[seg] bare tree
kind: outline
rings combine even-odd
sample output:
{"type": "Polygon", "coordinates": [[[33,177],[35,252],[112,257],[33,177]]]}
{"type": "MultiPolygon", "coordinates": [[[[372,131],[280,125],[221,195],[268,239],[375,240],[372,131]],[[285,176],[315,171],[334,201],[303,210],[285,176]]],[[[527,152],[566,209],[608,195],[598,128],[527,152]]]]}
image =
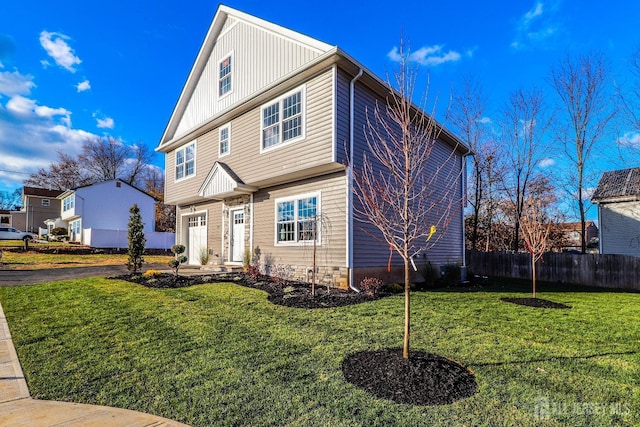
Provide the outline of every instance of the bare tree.
{"type": "Polygon", "coordinates": [[[535,87],[529,91],[519,90],[511,94],[509,101],[505,106],[502,124],[502,136],[508,151],[508,171],[504,176],[504,189],[513,206],[513,228],[512,249],[517,251],[520,246],[520,222],[529,185],[534,173],[534,169],[538,166],[542,153],[542,142],[549,123],[544,116],[544,103],[541,91],[535,87]]]}
{"type": "Polygon", "coordinates": [[[401,46],[399,70],[394,74],[396,91],[390,90],[385,107],[379,105],[371,112],[367,111],[366,137],[368,149],[364,154],[361,167],[350,165],[353,169],[355,200],[354,211],[356,219],[374,225],[379,232],[375,237],[382,241],[400,256],[404,263],[404,283],[405,307],[403,357],[409,359],[410,313],[410,262],[414,256],[431,248],[439,239],[461,205],[461,198],[454,193],[459,189],[463,167],[453,148],[444,158],[436,156],[438,141],[443,129],[435,120],[433,114],[429,115],[412,104],[417,71],[407,65],[407,56],[401,46]]]}
{"type": "Polygon", "coordinates": [[[156,199],[155,208],[155,216],[156,222],[155,231],[164,232],[175,232],[176,216],[176,207],[173,205],[168,205],[164,203],[164,174],[160,169],[153,167],[147,167],[144,176],[144,188],[150,195],[156,199]]]}
{"type": "Polygon", "coordinates": [[[57,152],[58,159],[56,162],[52,162],[47,169],[41,168],[36,172],[32,174],[24,181],[25,185],[54,190],[64,190],[78,187],[90,184],[94,182],[77,158],[63,152],[57,152]]]}
{"type": "Polygon", "coordinates": [[[0,191],[0,210],[16,210],[21,206],[22,202],[22,194],[20,189],[16,189],[12,191],[0,191]]]}
{"type": "Polygon", "coordinates": [[[474,250],[478,249],[480,218],[486,199],[485,187],[487,183],[485,179],[489,165],[487,157],[491,155],[491,150],[485,149],[487,135],[485,118],[486,100],[479,82],[469,76],[463,83],[459,92],[454,92],[452,99],[452,107],[450,111],[449,120],[457,130],[463,141],[474,153],[471,172],[471,185],[469,185],[469,202],[472,207],[469,238],[470,248],[474,250]]]}
{"type": "Polygon", "coordinates": [[[526,248],[531,254],[533,298],[536,298],[536,264],[542,257],[548,248],[550,234],[554,221],[551,209],[556,200],[553,190],[546,178],[539,177],[536,181],[532,183],[532,189],[524,202],[520,224],[521,229],[526,248]]]}
{"type": "Polygon", "coordinates": [[[573,165],[572,177],[573,187],[570,193],[576,199],[581,225],[581,252],[586,253],[586,218],[585,190],[589,183],[585,182],[592,155],[597,143],[605,136],[608,126],[615,114],[612,101],[612,94],[609,88],[609,70],[603,54],[598,53],[589,53],[584,55],[564,57],[551,71],[550,82],[559,97],[560,107],[559,113],[554,115],[558,136],[563,144],[568,159],[573,165]]]}

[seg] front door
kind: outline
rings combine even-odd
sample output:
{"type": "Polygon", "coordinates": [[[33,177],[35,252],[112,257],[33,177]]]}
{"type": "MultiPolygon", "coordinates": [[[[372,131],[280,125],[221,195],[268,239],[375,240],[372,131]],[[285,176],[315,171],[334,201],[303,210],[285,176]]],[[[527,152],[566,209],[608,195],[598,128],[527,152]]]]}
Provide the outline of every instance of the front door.
{"type": "Polygon", "coordinates": [[[192,216],[188,218],[188,242],[187,249],[188,263],[191,265],[201,265],[201,256],[207,249],[207,234],[206,217],[205,213],[200,215],[192,216]]]}
{"type": "Polygon", "coordinates": [[[239,210],[230,210],[231,235],[230,250],[231,257],[230,262],[242,262],[244,254],[245,235],[244,214],[244,208],[239,210]]]}

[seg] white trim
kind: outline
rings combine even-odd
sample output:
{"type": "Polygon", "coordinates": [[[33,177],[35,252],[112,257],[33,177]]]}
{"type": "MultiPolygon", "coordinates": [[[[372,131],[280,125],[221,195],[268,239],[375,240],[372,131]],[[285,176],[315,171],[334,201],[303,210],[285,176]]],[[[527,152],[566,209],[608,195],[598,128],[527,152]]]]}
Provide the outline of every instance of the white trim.
{"type": "MultiPolygon", "coordinates": [[[[187,180],[192,178],[196,176],[197,172],[197,139],[183,145],[179,148],[175,150],[174,154],[173,165],[172,171],[174,180],[175,183],[187,180]],[[193,173],[189,175],[186,175],[186,167],[184,171],[185,175],[181,178],[176,178],[177,157],[177,153],[182,150],[186,151],[186,148],[192,144],[194,148],[193,161],[193,173]]],[[[184,164],[186,165],[186,155],[184,164]]]]}
{"type": "Polygon", "coordinates": [[[271,100],[260,107],[260,154],[281,148],[305,139],[306,135],[306,83],[294,89],[287,92],[276,98],[271,100]],[[272,105],[277,103],[281,106],[284,99],[298,92],[301,92],[301,117],[302,121],[301,126],[301,133],[298,137],[285,141],[282,140],[282,136],[283,130],[281,125],[283,120],[283,110],[281,107],[278,114],[280,115],[279,122],[281,127],[280,132],[280,142],[269,147],[264,148],[263,117],[263,113],[265,109],[272,105]]]}
{"type": "Polygon", "coordinates": [[[220,127],[218,131],[218,158],[220,158],[225,157],[229,155],[231,150],[232,130],[231,122],[228,123],[220,127]],[[228,141],[227,152],[223,154],[222,152],[221,154],[221,134],[223,129],[228,129],[228,141]]]}
{"type": "MultiPolygon", "coordinates": [[[[322,202],[321,191],[312,192],[278,198],[274,200],[274,246],[284,247],[289,246],[308,246],[314,244],[313,240],[279,241],[278,238],[278,232],[277,228],[278,220],[278,204],[282,202],[292,201],[296,201],[307,198],[316,197],[317,201],[316,208],[316,223],[317,231],[315,244],[320,246],[322,243],[322,236],[321,227],[318,227],[322,212],[322,202]]],[[[294,224],[297,224],[298,217],[297,215],[298,209],[296,202],[294,206],[295,215],[294,224]]],[[[296,240],[297,238],[297,225],[295,226],[296,240]]]]}
{"type": "Polygon", "coordinates": [[[216,75],[216,88],[217,100],[219,101],[225,98],[230,95],[234,92],[235,74],[235,57],[233,49],[232,51],[225,55],[217,62],[216,75]],[[223,61],[228,58],[230,58],[231,69],[229,75],[231,82],[231,87],[229,91],[223,94],[220,94],[220,80],[221,82],[220,73],[220,66],[223,61]]]}
{"type": "MultiPolygon", "coordinates": [[[[245,205],[243,205],[232,207],[234,208],[229,208],[229,213],[228,218],[229,228],[228,249],[229,259],[225,261],[228,264],[239,265],[243,265],[244,253],[246,249],[244,234],[242,237],[242,243],[243,249],[240,261],[236,261],[231,259],[233,256],[234,229],[234,225],[235,225],[233,217],[234,213],[240,211],[243,213],[243,226],[246,226],[246,218],[245,205]]],[[[246,229],[244,232],[246,233],[246,229]]]]}
{"type": "Polygon", "coordinates": [[[188,218],[186,222],[184,220],[185,217],[200,216],[204,215],[206,224],[206,234],[205,236],[206,240],[205,245],[208,251],[208,247],[209,221],[208,214],[208,209],[204,209],[200,210],[188,211],[180,215],[180,238],[181,242],[175,244],[185,245],[185,252],[183,255],[189,256],[189,230],[188,232],[189,225],[188,218]]]}
{"type": "Polygon", "coordinates": [[[250,195],[249,209],[250,221],[250,227],[249,231],[250,235],[249,237],[250,253],[250,262],[253,263],[254,241],[254,196],[252,192],[250,195]]]}
{"type": "Polygon", "coordinates": [[[336,119],[338,112],[337,97],[338,85],[337,70],[337,66],[334,64],[331,69],[333,82],[332,101],[332,107],[333,113],[331,116],[332,140],[332,162],[336,163],[337,159],[337,152],[338,148],[337,141],[337,132],[336,119]]]}

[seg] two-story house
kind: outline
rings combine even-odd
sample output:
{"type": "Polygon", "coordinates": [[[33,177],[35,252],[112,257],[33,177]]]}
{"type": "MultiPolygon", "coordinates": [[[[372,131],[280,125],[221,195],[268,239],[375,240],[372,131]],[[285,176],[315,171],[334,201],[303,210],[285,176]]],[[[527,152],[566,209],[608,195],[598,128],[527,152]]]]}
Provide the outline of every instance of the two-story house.
{"type": "Polygon", "coordinates": [[[143,230],[147,241],[147,248],[166,249],[174,245],[175,237],[174,233],[161,233],[155,232],[155,199],[145,192],[119,179],[115,179],[67,190],[58,196],[61,206],[61,215],[60,219],[68,224],[68,230],[69,240],[93,247],[102,248],[124,248],[128,246],[128,224],[130,216],[129,210],[135,203],[139,207],[144,226],[143,230]]]}
{"type": "MultiPolygon", "coordinates": [[[[222,5],[216,13],[157,149],[166,154],[165,202],[177,206],[177,241],[185,245],[190,264],[198,264],[198,254],[204,249],[211,254],[211,263],[222,265],[243,265],[259,251],[262,267],[271,272],[308,281],[314,251],[318,277],[339,286],[357,285],[364,274],[387,278],[389,246],[374,238],[375,229],[354,220],[353,176],[348,165],[357,165],[367,147],[364,130],[368,111],[372,112],[377,102],[384,103],[390,89],[384,82],[339,48],[222,5]]],[[[427,255],[432,263],[464,262],[462,208],[460,203],[442,239],[427,255]]],[[[466,147],[443,128],[435,153],[455,171],[464,171],[466,147]]],[[[463,200],[464,185],[462,177],[456,181],[453,197],[463,200]]],[[[396,271],[402,262],[394,255],[391,264],[396,271]]]]}
{"type": "Polygon", "coordinates": [[[11,212],[11,224],[13,227],[39,235],[46,231],[45,221],[55,215],[59,215],[60,209],[60,201],[56,198],[63,192],[58,190],[52,190],[34,187],[24,186],[22,192],[22,206],[20,210],[11,212]]]}

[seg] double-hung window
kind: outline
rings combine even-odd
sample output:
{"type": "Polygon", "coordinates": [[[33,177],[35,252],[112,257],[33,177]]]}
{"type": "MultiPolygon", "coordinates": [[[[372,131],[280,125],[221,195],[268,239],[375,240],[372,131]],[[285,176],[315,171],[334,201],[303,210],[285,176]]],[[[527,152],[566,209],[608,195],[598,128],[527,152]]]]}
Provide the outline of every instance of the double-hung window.
{"type": "Polygon", "coordinates": [[[230,54],[222,60],[219,64],[219,96],[221,97],[232,91],[232,55],[230,54]]]}
{"type": "Polygon", "coordinates": [[[175,164],[175,179],[178,180],[192,176],[195,174],[195,153],[196,147],[195,142],[193,142],[176,151],[175,164]]]}
{"type": "Polygon", "coordinates": [[[284,143],[291,142],[304,137],[304,99],[305,95],[304,86],[263,107],[261,115],[262,143],[262,150],[268,149],[284,143]]]}
{"type": "Polygon", "coordinates": [[[72,194],[71,196],[67,197],[63,200],[63,211],[67,211],[74,208],[75,203],[75,195],[72,194]]]}
{"type": "Polygon", "coordinates": [[[276,242],[280,244],[303,243],[320,242],[318,223],[319,211],[319,194],[310,194],[307,195],[281,199],[276,200],[276,242]]]}
{"type": "Polygon", "coordinates": [[[231,133],[231,125],[229,124],[224,126],[219,129],[219,156],[221,157],[226,155],[230,153],[231,133]]]}

